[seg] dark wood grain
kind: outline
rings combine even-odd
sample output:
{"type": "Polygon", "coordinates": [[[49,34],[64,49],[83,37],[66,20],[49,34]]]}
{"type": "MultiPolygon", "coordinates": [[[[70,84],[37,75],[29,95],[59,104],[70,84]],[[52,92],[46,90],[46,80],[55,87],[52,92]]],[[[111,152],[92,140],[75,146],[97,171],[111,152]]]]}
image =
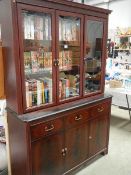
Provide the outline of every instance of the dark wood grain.
{"type": "Polygon", "coordinates": [[[30,160],[29,156],[30,150],[30,138],[28,134],[29,134],[28,128],[27,124],[23,122],[14,116],[12,113],[8,112],[7,115],[8,128],[9,134],[9,139],[10,151],[11,163],[11,167],[12,175],[30,175],[30,166],[29,168],[30,160]]]}
{"type": "Polygon", "coordinates": [[[0,22],[2,27],[1,30],[2,40],[4,49],[5,75],[5,87],[6,91],[7,107],[8,107],[20,114],[23,113],[22,108],[22,103],[21,84],[20,68],[19,57],[19,50],[18,33],[17,18],[16,9],[16,5],[11,3],[13,2],[11,1],[6,0],[4,1],[0,1],[0,22]]]}
{"type": "Polygon", "coordinates": [[[74,128],[70,129],[69,130],[65,132],[65,148],[67,148],[67,151],[65,161],[65,171],[69,170],[76,166],[80,163],[87,159],[88,151],[88,123],[85,123],[85,124],[78,126],[74,128]]]}
{"type": "Polygon", "coordinates": [[[63,163],[64,159],[63,155],[62,154],[62,149],[64,148],[63,143],[63,134],[59,133],[57,136],[57,134],[55,135],[49,136],[45,138],[38,141],[32,143],[32,175],[62,175],[64,171],[63,163]]]}
{"type": "Polygon", "coordinates": [[[9,140],[12,175],[54,175],[71,174],[74,170],[88,162],[92,158],[101,153],[106,154],[108,153],[109,130],[110,125],[111,105],[111,96],[107,95],[104,95],[104,82],[106,58],[106,42],[107,36],[108,16],[111,11],[86,5],[70,2],[72,1],[60,0],[9,0],[0,0],[0,22],[2,25],[2,35],[3,45],[5,48],[5,78],[7,101],[7,115],[9,131],[9,140]],[[26,10],[51,14],[52,22],[52,50],[53,56],[52,61],[58,58],[59,54],[59,15],[66,16],[76,17],[80,18],[81,23],[80,32],[80,51],[77,51],[78,43],[75,43],[74,58],[80,57],[80,92],[80,96],[59,102],[58,98],[59,94],[59,80],[58,67],[54,66],[53,67],[53,103],[30,108],[26,110],[25,85],[24,65],[23,54],[24,48],[23,39],[22,18],[21,14],[23,9],[26,10]],[[85,46],[86,28],[85,23],[88,19],[102,21],[104,25],[103,40],[103,44],[101,87],[99,91],[91,93],[84,97],[84,66],[85,46]]]}
{"type": "Polygon", "coordinates": [[[102,116],[92,120],[90,123],[89,134],[89,156],[92,156],[101,150],[107,147],[107,141],[106,139],[109,131],[108,130],[108,125],[109,121],[107,120],[109,120],[108,116],[104,115],[105,116],[102,116]]]}
{"type": "Polygon", "coordinates": [[[31,126],[31,136],[32,140],[34,140],[41,137],[52,134],[59,131],[63,129],[63,120],[61,118],[57,118],[59,119],[52,120],[38,124],[31,126]]]}

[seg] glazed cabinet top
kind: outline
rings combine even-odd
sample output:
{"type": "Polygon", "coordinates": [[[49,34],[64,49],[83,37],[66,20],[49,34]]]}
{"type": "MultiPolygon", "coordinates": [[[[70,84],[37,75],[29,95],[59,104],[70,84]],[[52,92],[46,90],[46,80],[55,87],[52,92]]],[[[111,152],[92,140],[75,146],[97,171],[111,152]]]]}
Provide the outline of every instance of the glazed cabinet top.
{"type": "MultiPolygon", "coordinates": [[[[94,96],[99,96],[103,94],[104,88],[105,63],[106,55],[107,26],[109,10],[106,10],[72,2],[56,0],[55,1],[49,0],[44,1],[36,0],[14,0],[12,3],[12,10],[11,7],[11,3],[5,1],[5,4],[9,7],[12,19],[12,30],[7,34],[11,37],[10,50],[11,54],[7,53],[6,58],[6,72],[7,106],[11,109],[19,114],[35,111],[41,109],[59,105],[86,98],[91,98],[94,96]]],[[[6,40],[3,39],[3,43],[6,48],[6,40]]]]}

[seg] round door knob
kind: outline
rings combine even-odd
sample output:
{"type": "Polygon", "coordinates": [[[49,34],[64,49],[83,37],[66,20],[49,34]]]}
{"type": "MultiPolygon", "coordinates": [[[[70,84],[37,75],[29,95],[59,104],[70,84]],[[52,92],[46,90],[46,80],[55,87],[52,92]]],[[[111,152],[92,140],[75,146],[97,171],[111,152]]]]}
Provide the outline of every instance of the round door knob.
{"type": "Polygon", "coordinates": [[[92,139],[92,136],[89,136],[89,139],[92,139]]]}

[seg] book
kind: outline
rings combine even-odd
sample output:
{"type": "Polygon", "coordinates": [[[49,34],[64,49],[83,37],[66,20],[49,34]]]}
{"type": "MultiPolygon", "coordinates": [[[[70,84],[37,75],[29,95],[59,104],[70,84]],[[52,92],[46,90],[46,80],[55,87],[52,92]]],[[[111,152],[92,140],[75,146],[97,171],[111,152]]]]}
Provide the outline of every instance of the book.
{"type": "Polygon", "coordinates": [[[62,80],[59,80],[59,99],[62,99],[62,80]]]}
{"type": "Polygon", "coordinates": [[[51,16],[48,15],[48,40],[52,40],[52,35],[51,31],[52,27],[51,20],[51,16]]]}
{"type": "Polygon", "coordinates": [[[52,89],[52,79],[47,77],[44,77],[45,90],[46,89],[48,89],[48,102],[50,102],[51,104],[52,100],[52,92],[53,94],[52,89]]]}
{"type": "Polygon", "coordinates": [[[44,95],[45,103],[51,103],[52,101],[52,92],[53,94],[52,89],[52,79],[48,77],[43,77],[45,78],[40,78],[40,79],[43,83],[44,95]]]}
{"type": "Polygon", "coordinates": [[[38,57],[38,52],[34,51],[31,51],[31,61],[32,69],[32,73],[35,73],[39,71],[38,57]]]}
{"type": "Polygon", "coordinates": [[[38,79],[37,82],[37,105],[43,104],[42,103],[42,94],[41,83],[38,79]]]}
{"type": "Polygon", "coordinates": [[[31,81],[32,95],[32,106],[36,106],[37,104],[37,80],[36,79],[32,79],[31,81]]]}
{"type": "Polygon", "coordinates": [[[23,15],[23,19],[24,33],[24,39],[34,39],[34,15],[25,14],[23,15]]]}
{"type": "Polygon", "coordinates": [[[41,51],[39,51],[38,56],[38,63],[39,71],[43,71],[44,69],[44,53],[41,51]]]}
{"type": "Polygon", "coordinates": [[[34,32],[34,38],[37,40],[43,40],[43,21],[44,23],[43,18],[42,16],[35,15],[34,18],[34,27],[35,25],[34,32]]]}
{"type": "Polygon", "coordinates": [[[45,102],[45,98],[44,87],[44,83],[45,82],[41,81],[41,85],[42,93],[42,104],[46,103],[45,102]]]}
{"type": "Polygon", "coordinates": [[[31,73],[31,53],[29,52],[24,52],[24,63],[25,73],[31,73]]]}
{"type": "Polygon", "coordinates": [[[61,78],[59,82],[59,93],[60,91],[59,97],[62,99],[68,98],[70,95],[70,80],[65,78],[61,78]]]}
{"type": "Polygon", "coordinates": [[[29,82],[26,81],[25,83],[26,91],[26,106],[27,108],[30,107],[30,103],[29,92],[29,82]]]}
{"type": "Polygon", "coordinates": [[[48,40],[49,36],[48,30],[49,32],[48,20],[49,20],[47,15],[46,17],[45,15],[44,20],[45,26],[44,24],[45,28],[45,34],[44,39],[47,40],[48,40]]]}

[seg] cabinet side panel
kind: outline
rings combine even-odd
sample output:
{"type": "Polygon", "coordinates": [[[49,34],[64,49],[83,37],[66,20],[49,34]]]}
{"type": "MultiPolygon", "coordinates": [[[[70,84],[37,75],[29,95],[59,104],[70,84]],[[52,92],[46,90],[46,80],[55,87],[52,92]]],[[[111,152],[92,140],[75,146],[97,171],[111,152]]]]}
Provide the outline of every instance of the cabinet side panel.
{"type": "Polygon", "coordinates": [[[16,22],[17,15],[16,17],[15,3],[11,3],[13,2],[10,0],[3,0],[1,1],[0,2],[0,16],[1,32],[1,36],[4,49],[4,55],[5,75],[5,85],[6,89],[7,107],[8,107],[14,111],[20,113],[21,109],[20,108],[21,103],[18,103],[18,99],[20,101],[22,101],[20,95],[21,97],[20,89],[21,85],[20,84],[20,74],[19,57],[19,53],[18,46],[19,48],[18,39],[17,20],[16,22]],[[19,80],[18,78],[19,76],[19,80]],[[19,92],[18,90],[19,88],[19,92]]]}
{"type": "Polygon", "coordinates": [[[29,144],[27,133],[27,125],[21,121],[17,118],[13,116],[13,114],[8,112],[7,117],[8,124],[9,136],[9,143],[10,151],[11,163],[11,167],[12,175],[30,175],[29,168],[29,162],[28,155],[29,149],[28,142],[29,144]]]}

